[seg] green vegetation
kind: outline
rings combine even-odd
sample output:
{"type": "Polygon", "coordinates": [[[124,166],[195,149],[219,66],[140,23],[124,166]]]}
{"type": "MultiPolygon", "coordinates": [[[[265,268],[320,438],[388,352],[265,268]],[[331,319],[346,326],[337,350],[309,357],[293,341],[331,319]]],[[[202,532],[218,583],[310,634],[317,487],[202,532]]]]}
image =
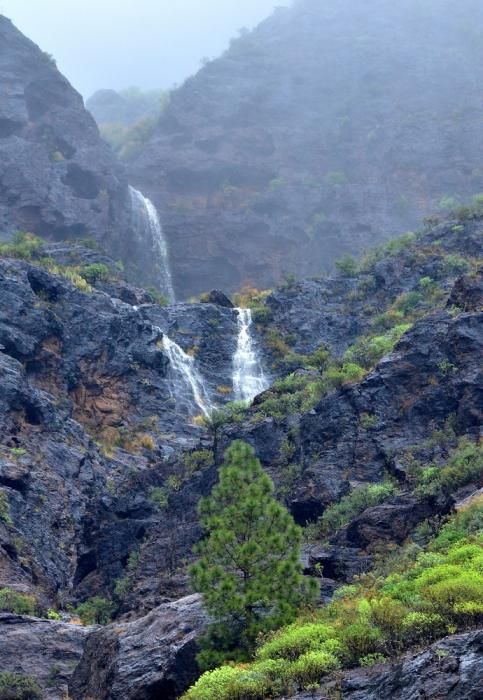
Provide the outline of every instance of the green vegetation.
{"type": "Polygon", "coordinates": [[[235,294],[233,298],[235,306],[243,308],[250,308],[252,312],[252,318],[255,324],[262,326],[266,325],[271,320],[272,314],[271,310],[266,304],[266,299],[271,295],[271,290],[260,290],[250,287],[245,287],[239,293],[235,294]]]}
{"type": "Polygon", "coordinates": [[[350,522],[354,518],[361,514],[365,509],[381,504],[399,491],[393,482],[388,481],[380,484],[372,484],[352,490],[349,494],[345,496],[338,502],[328,506],[319,520],[308,528],[309,537],[317,539],[322,538],[328,538],[338,530],[350,522]]]}
{"type": "Polygon", "coordinates": [[[107,599],[97,596],[96,596],[78,605],[72,612],[78,616],[84,625],[96,625],[94,624],[104,625],[108,624],[112,621],[112,617],[115,611],[116,607],[115,603],[107,599]]]}
{"type": "Polygon", "coordinates": [[[167,297],[154,287],[151,287],[147,290],[157,305],[165,307],[169,305],[169,301],[167,297]]]}
{"type": "Polygon", "coordinates": [[[335,263],[338,272],[345,276],[352,277],[356,275],[358,271],[358,263],[353,257],[349,255],[345,255],[344,257],[335,263]]]}
{"type": "Polygon", "coordinates": [[[355,363],[366,369],[373,367],[381,358],[390,353],[403,334],[411,328],[412,324],[407,323],[395,326],[389,330],[384,335],[374,336],[366,336],[362,337],[353,345],[348,349],[343,358],[348,362],[355,363]]]}
{"type": "Polygon", "coordinates": [[[215,697],[219,700],[245,699],[260,700],[293,693],[300,688],[313,688],[322,684],[325,676],[335,669],[361,665],[370,666],[393,658],[412,646],[429,643],[445,635],[475,624],[483,616],[483,550],[481,536],[483,525],[483,501],[481,497],[453,516],[425,550],[410,542],[400,550],[398,558],[392,558],[391,570],[386,573],[375,571],[360,577],[353,585],[338,590],[331,603],[316,611],[309,610],[288,626],[266,636],[254,653],[254,660],[249,664],[223,666],[203,675],[184,696],[184,700],[203,700],[215,697]]]}
{"type": "Polygon", "coordinates": [[[142,116],[134,123],[127,124],[121,120],[100,125],[100,131],[102,136],[122,159],[127,159],[137,156],[154,131],[159,117],[169,103],[170,96],[169,92],[162,90],[143,91],[137,87],[132,87],[118,93],[124,98],[126,115],[130,115],[134,112],[142,116]]]}
{"type": "Polygon", "coordinates": [[[8,243],[0,243],[0,256],[11,257],[27,260],[31,259],[35,253],[39,251],[42,245],[42,240],[30,233],[23,232],[19,232],[13,236],[12,242],[8,243]]]}
{"type": "Polygon", "coordinates": [[[207,669],[228,658],[238,660],[247,658],[253,648],[258,635],[292,620],[305,596],[310,596],[314,590],[312,581],[305,592],[300,562],[301,529],[296,526],[288,512],[273,497],[274,485],[264,472],[251,447],[237,440],[226,452],[226,462],[220,470],[219,482],[213,489],[211,496],[200,502],[199,511],[201,522],[207,534],[195,549],[200,559],[189,569],[194,589],[202,594],[206,607],[215,620],[202,643],[198,660],[201,667],[207,669]]]}
{"type": "Polygon", "coordinates": [[[152,487],[150,491],[150,499],[157,509],[161,511],[168,507],[169,503],[169,494],[167,489],[158,487],[152,487]]]}
{"type": "Polygon", "coordinates": [[[105,264],[99,263],[95,263],[83,266],[80,273],[83,278],[90,284],[94,284],[98,281],[107,281],[109,278],[109,268],[105,264]]]}
{"type": "Polygon", "coordinates": [[[445,466],[441,467],[434,465],[427,466],[426,468],[416,467],[413,475],[416,479],[416,494],[423,496],[448,495],[469,483],[479,483],[483,477],[483,452],[482,445],[470,442],[463,439],[445,466]]]}
{"type": "Polygon", "coordinates": [[[10,514],[10,508],[8,499],[6,494],[2,491],[0,491],[0,521],[5,523],[7,525],[12,525],[12,520],[10,514]]]}
{"type": "Polygon", "coordinates": [[[44,696],[40,687],[36,681],[30,677],[22,674],[6,672],[0,671],[0,700],[41,700],[44,696]]]}
{"type": "Polygon", "coordinates": [[[20,615],[37,615],[39,611],[36,599],[31,595],[20,593],[8,588],[2,588],[0,591],[0,611],[13,613],[20,615]]]}

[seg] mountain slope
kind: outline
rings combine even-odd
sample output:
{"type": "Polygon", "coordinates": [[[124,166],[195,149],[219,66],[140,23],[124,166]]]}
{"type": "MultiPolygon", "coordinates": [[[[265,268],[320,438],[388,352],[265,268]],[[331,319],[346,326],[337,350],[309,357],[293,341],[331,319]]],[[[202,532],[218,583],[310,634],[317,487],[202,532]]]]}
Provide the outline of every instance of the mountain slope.
{"type": "Polygon", "coordinates": [[[344,252],[359,251],[378,240],[411,227],[454,197],[464,198],[483,190],[481,122],[483,108],[476,78],[483,68],[483,53],[479,39],[483,8],[476,0],[465,0],[456,7],[452,1],[374,0],[366,2],[298,0],[291,9],[281,8],[251,33],[242,35],[221,58],[214,60],[175,92],[144,152],[129,165],[131,179],[155,201],[161,211],[172,254],[175,280],[182,297],[216,286],[232,291],[249,282],[261,287],[270,286],[289,271],[305,277],[326,270],[344,252]]]}
{"type": "Polygon", "coordinates": [[[9,20],[0,15],[0,89],[2,97],[0,103],[0,240],[19,231],[28,231],[55,240],[91,239],[103,246],[114,258],[124,261],[127,271],[133,279],[143,280],[146,285],[156,284],[156,269],[153,263],[152,242],[144,239],[133,218],[131,197],[125,170],[101,137],[92,116],[84,109],[82,98],[58,71],[52,58],[19,32],[9,20]]]}

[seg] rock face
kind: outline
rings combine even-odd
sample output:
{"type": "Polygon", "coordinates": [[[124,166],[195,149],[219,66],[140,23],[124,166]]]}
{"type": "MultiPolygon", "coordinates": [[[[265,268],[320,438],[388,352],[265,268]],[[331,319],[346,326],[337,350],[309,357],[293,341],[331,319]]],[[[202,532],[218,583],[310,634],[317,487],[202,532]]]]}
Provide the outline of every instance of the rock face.
{"type": "Polygon", "coordinates": [[[152,242],[142,239],[132,219],[131,200],[125,171],[101,137],[93,118],[85,109],[81,97],[58,71],[52,59],[18,31],[7,18],[0,16],[0,89],[2,96],[0,107],[0,239],[19,231],[28,231],[55,240],[94,239],[110,252],[113,259],[122,259],[131,277],[156,286],[155,269],[153,265],[152,242]]]}
{"type": "Polygon", "coordinates": [[[81,659],[84,646],[92,628],[22,616],[0,613],[0,630],[2,641],[0,648],[0,671],[18,673],[33,678],[46,692],[45,697],[49,700],[62,700],[66,697],[69,679],[81,659]]]}
{"type": "Polygon", "coordinates": [[[75,700],[86,700],[90,698],[97,700],[148,700],[152,699],[175,700],[196,678],[196,640],[206,626],[207,621],[198,596],[193,596],[156,608],[148,615],[133,622],[110,625],[102,628],[90,627],[0,613],[0,630],[2,641],[0,648],[0,671],[18,673],[33,679],[43,688],[46,700],[63,700],[68,694],[75,700]]]}
{"type": "Polygon", "coordinates": [[[325,695],[331,685],[344,700],[380,700],[388,698],[392,700],[415,700],[421,698],[432,700],[441,700],[446,697],[455,700],[477,700],[483,695],[483,633],[479,631],[449,637],[433,645],[429,649],[417,654],[410,655],[395,663],[387,666],[381,665],[368,670],[357,669],[343,675],[339,681],[314,693],[299,693],[293,696],[294,700],[310,700],[314,697],[324,699],[333,695],[325,695]]]}
{"type": "Polygon", "coordinates": [[[436,212],[440,201],[449,206],[448,196],[464,198],[482,190],[481,100],[473,76],[482,70],[483,56],[477,30],[483,20],[483,6],[473,0],[462,0],[455,14],[452,0],[419,3],[414,0],[372,0],[356,6],[351,0],[301,0],[289,8],[280,8],[254,31],[240,36],[222,57],[209,63],[174,94],[144,152],[129,165],[132,179],[160,208],[173,259],[175,282],[181,298],[210,289],[214,283],[229,292],[248,283],[267,288],[289,271],[301,276],[319,274],[344,253],[358,251],[388,235],[415,226],[421,217],[436,212]]]}
{"type": "MultiPolygon", "coordinates": [[[[13,526],[0,519],[0,584],[21,583],[28,588],[41,587],[47,603],[100,593],[124,573],[129,555],[153,535],[157,555],[146,557],[146,575],[137,576],[139,586],[152,576],[154,592],[150,607],[162,602],[159,593],[164,574],[173,568],[168,562],[189,552],[198,532],[194,515],[197,499],[211,487],[217,471],[201,473],[193,464],[191,486],[177,497],[186,471],[184,452],[212,446],[204,431],[189,421],[198,411],[188,385],[172,386],[180,380],[163,349],[163,329],[187,349],[199,346],[197,361],[207,387],[215,400],[216,384],[230,385],[232,369],[231,354],[236,344],[235,311],[210,304],[164,308],[148,303],[149,295],[122,282],[100,283],[113,297],[102,291],[81,292],[66,280],[32,264],[11,260],[0,260],[0,428],[2,435],[0,454],[0,486],[8,501],[13,526]],[[171,498],[177,503],[170,520],[150,498],[151,488],[163,488],[170,477],[174,479],[171,498]],[[193,524],[180,528],[189,501],[193,524]],[[121,301],[120,297],[141,303],[139,309],[121,301]],[[175,535],[180,551],[173,545],[175,535]]],[[[149,598],[145,587],[141,598],[145,603],[149,598]]],[[[210,467],[209,450],[203,464],[210,467]]],[[[60,252],[51,247],[66,259],[65,245],[60,252]]],[[[228,399],[220,393],[217,400],[228,399]]]]}
{"type": "Polygon", "coordinates": [[[85,700],[90,697],[99,700],[176,700],[194,681],[197,675],[195,658],[197,638],[203,630],[207,621],[198,596],[193,596],[165,605],[133,623],[111,625],[92,634],[87,641],[84,654],[70,681],[70,692],[73,700],[85,700]]]}

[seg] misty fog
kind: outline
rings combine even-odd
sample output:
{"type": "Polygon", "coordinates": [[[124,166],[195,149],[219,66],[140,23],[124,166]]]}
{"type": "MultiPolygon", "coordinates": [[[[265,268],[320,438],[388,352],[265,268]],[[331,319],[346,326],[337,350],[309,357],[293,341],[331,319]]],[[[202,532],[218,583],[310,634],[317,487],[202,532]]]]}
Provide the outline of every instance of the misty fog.
{"type": "Polygon", "coordinates": [[[83,0],[71,0],[67,3],[63,0],[0,0],[0,13],[9,17],[20,29],[43,49],[54,56],[60,69],[86,98],[100,88],[122,89],[134,85],[147,89],[159,88],[168,89],[197,71],[203,58],[218,56],[241,27],[251,28],[270,15],[274,6],[289,5],[291,0],[174,0],[83,0]]]}

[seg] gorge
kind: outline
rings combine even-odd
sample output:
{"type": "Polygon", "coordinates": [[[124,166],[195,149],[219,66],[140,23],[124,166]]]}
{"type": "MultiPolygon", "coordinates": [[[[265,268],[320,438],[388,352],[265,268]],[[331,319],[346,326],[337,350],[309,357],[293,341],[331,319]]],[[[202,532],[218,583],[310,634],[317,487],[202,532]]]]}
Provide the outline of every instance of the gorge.
{"type": "MultiPolygon", "coordinates": [[[[0,15],[0,700],[294,700],[478,699],[483,696],[482,579],[481,575],[483,363],[483,257],[482,102],[477,80],[483,66],[481,35],[483,6],[475,0],[416,1],[297,0],[233,41],[229,49],[172,92],[161,112],[120,160],[105,141],[80,97],[45,54],[0,15]],[[318,586],[317,598],[259,636],[249,652],[234,647],[206,673],[200,654],[211,620],[190,574],[198,543],[211,534],[200,519],[200,503],[214,492],[230,446],[241,441],[252,449],[261,466],[261,482],[300,536],[300,550],[289,563],[318,586]]],[[[260,522],[276,538],[275,516],[260,522]]],[[[218,524],[221,543],[230,549],[229,533],[218,524]]]]}

